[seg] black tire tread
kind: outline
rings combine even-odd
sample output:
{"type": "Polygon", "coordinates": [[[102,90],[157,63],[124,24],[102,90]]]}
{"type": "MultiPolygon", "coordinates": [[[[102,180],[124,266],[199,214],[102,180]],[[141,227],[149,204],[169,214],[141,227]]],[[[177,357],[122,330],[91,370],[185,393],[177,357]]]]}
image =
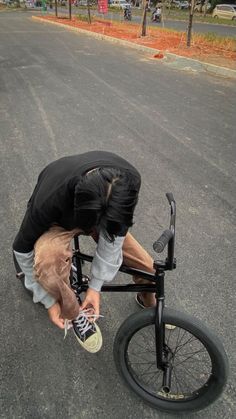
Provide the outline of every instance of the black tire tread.
{"type": "Polygon", "coordinates": [[[165,323],[169,323],[184,328],[189,332],[200,338],[201,342],[209,348],[214,357],[217,366],[218,376],[214,386],[209,387],[207,392],[192,400],[181,401],[165,400],[160,399],[151,395],[136,385],[125,365],[124,358],[124,350],[126,343],[129,339],[136,332],[143,327],[147,326],[154,323],[155,313],[155,308],[149,308],[133,314],[126,319],[120,327],[116,335],[114,343],[114,358],[117,369],[119,373],[127,385],[142,398],[147,403],[156,409],[174,413],[196,411],[206,407],[217,399],[222,392],[226,383],[228,374],[228,359],[222,344],[216,335],[211,331],[200,321],[194,317],[170,308],[165,308],[163,316],[165,323]]]}

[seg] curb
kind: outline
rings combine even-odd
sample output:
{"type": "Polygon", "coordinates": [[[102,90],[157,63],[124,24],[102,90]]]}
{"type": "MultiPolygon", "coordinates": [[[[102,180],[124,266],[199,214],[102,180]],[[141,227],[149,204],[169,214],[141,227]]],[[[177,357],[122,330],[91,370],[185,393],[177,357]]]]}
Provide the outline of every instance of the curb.
{"type": "MultiPolygon", "coordinates": [[[[236,79],[236,70],[231,69],[223,67],[193,59],[181,56],[168,52],[164,52],[164,57],[170,60],[165,63],[165,64],[171,67],[187,71],[198,72],[205,71],[205,72],[219,76],[234,78],[236,79]]],[[[125,46],[141,51],[155,55],[159,53],[163,53],[163,51],[154,48],[148,47],[117,38],[83,29],[70,26],[66,24],[58,22],[49,21],[37,16],[32,16],[31,18],[38,21],[55,25],[66,28],[69,30],[87,35],[88,36],[101,40],[105,40],[113,43],[125,46]]]]}

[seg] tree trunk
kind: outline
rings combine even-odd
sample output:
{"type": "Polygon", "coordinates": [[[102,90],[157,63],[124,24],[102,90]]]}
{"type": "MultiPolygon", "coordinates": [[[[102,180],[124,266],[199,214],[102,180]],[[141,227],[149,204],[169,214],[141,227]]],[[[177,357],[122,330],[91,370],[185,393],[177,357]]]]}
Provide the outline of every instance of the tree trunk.
{"type": "Polygon", "coordinates": [[[91,19],[90,4],[90,0],[87,0],[88,15],[88,23],[91,24],[91,19]]]}
{"type": "Polygon", "coordinates": [[[167,4],[168,4],[168,17],[170,15],[171,9],[171,1],[169,0],[167,4]]]}
{"type": "Polygon", "coordinates": [[[193,16],[194,12],[195,0],[191,0],[191,3],[189,13],[189,19],[187,31],[187,46],[190,47],[191,45],[192,32],[193,16]]]}
{"type": "Polygon", "coordinates": [[[69,0],[69,20],[71,20],[72,14],[72,9],[71,0],[69,0]]]}
{"type": "Polygon", "coordinates": [[[207,12],[207,10],[208,0],[205,0],[204,6],[203,8],[203,12],[204,18],[206,16],[207,12]]]}
{"type": "Polygon", "coordinates": [[[141,26],[142,24],[141,36],[146,36],[146,21],[147,5],[147,0],[143,0],[143,10],[142,21],[141,26]]]}

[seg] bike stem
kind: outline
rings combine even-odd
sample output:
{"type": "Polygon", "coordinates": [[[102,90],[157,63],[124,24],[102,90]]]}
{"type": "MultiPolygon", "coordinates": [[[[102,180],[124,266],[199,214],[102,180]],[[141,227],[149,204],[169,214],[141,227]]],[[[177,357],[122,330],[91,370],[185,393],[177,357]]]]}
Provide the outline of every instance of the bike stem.
{"type": "Polygon", "coordinates": [[[155,276],[157,280],[156,285],[156,299],[157,301],[155,313],[155,333],[156,355],[156,362],[157,368],[163,370],[163,377],[162,388],[167,394],[170,390],[171,384],[171,377],[172,367],[169,362],[168,357],[168,349],[165,345],[165,325],[163,322],[163,313],[165,301],[164,288],[164,279],[166,270],[172,270],[176,268],[176,260],[174,256],[175,234],[176,205],[172,193],[165,194],[166,195],[170,205],[171,212],[170,221],[170,225],[169,229],[172,233],[172,237],[170,239],[168,243],[168,248],[167,257],[165,261],[155,261],[154,264],[155,272],[155,276]]]}

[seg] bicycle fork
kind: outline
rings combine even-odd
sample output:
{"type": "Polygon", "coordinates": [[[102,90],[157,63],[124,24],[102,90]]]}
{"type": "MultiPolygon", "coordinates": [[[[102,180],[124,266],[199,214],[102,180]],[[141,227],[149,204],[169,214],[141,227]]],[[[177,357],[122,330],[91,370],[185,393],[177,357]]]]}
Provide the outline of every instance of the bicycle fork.
{"type": "Polygon", "coordinates": [[[157,368],[163,371],[163,375],[162,388],[165,393],[169,393],[171,386],[171,379],[172,367],[168,359],[168,351],[165,345],[165,325],[163,322],[163,314],[165,298],[164,293],[164,278],[165,274],[163,270],[162,272],[158,271],[158,277],[156,295],[157,303],[156,307],[155,320],[155,334],[156,356],[156,362],[157,368]]]}

